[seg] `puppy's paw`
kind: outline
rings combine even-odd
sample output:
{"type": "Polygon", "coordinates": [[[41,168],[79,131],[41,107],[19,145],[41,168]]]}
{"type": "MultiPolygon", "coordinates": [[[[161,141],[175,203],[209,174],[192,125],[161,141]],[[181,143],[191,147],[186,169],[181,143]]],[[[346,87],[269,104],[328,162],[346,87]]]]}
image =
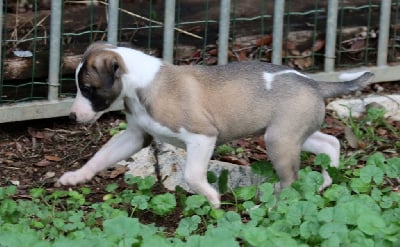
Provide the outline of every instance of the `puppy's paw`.
{"type": "Polygon", "coordinates": [[[95,174],[87,170],[80,169],[78,170],[64,173],[58,181],[59,184],[64,185],[75,185],[77,184],[86,182],[90,180],[95,174]]]}
{"type": "Polygon", "coordinates": [[[221,198],[219,194],[215,195],[211,197],[208,197],[208,199],[212,207],[217,209],[220,208],[221,204],[221,198]]]}

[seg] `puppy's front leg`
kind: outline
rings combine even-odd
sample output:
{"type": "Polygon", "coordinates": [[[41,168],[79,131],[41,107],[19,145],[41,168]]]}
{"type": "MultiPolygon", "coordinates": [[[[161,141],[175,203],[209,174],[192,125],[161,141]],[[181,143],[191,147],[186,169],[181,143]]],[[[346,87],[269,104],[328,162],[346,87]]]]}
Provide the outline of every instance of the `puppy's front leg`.
{"type": "Polygon", "coordinates": [[[110,166],[122,160],[127,158],[139,150],[145,145],[148,145],[150,142],[148,136],[141,129],[137,128],[131,128],[113,137],[81,168],[75,171],[69,172],[64,173],[60,179],[59,178],[59,183],[65,185],[74,185],[85,182],[89,180],[98,172],[105,169],[110,166]]]}
{"type": "Polygon", "coordinates": [[[187,182],[191,189],[197,193],[204,195],[214,207],[218,208],[220,205],[220,197],[218,192],[208,183],[207,178],[207,173],[208,163],[210,159],[214,149],[216,141],[216,137],[210,137],[196,134],[191,136],[189,141],[186,144],[187,157],[184,174],[185,181],[187,182]]]}

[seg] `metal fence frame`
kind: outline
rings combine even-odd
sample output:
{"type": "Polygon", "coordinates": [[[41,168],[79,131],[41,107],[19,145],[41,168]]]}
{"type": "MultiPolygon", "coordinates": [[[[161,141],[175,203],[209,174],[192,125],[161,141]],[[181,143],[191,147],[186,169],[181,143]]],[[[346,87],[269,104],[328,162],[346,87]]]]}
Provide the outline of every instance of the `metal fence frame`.
{"type": "MultiPolygon", "coordinates": [[[[0,106],[0,123],[36,119],[57,117],[68,115],[70,106],[72,105],[73,98],[60,99],[58,93],[60,85],[59,79],[60,59],[60,46],[62,11],[62,0],[55,0],[51,2],[51,18],[49,72],[48,77],[48,100],[9,104],[0,106]]],[[[387,62],[389,35],[390,24],[391,0],[382,0],[379,27],[380,32],[379,35],[377,57],[377,65],[374,67],[352,69],[352,71],[357,71],[368,70],[375,73],[374,82],[394,81],[400,79],[400,66],[388,66],[387,62]]],[[[308,74],[312,77],[319,80],[332,81],[338,80],[338,75],[344,71],[335,71],[335,59],[336,29],[338,14],[339,0],[329,0],[328,9],[328,18],[326,28],[326,40],[324,64],[324,72],[308,74]]],[[[229,41],[230,12],[231,0],[221,0],[219,27],[218,58],[218,64],[226,64],[229,41]]],[[[281,53],[283,41],[283,31],[285,0],[275,0],[274,14],[273,19],[273,41],[272,62],[276,64],[282,64],[282,57],[281,53]]],[[[163,50],[163,59],[168,62],[173,62],[174,37],[175,19],[175,0],[165,0],[165,7],[164,31],[163,50]]],[[[110,0],[108,6],[108,42],[116,44],[117,40],[119,0],[110,0]]],[[[3,17],[3,1],[0,0],[0,17],[3,17]]],[[[2,41],[2,18],[0,18],[0,44],[2,41]]],[[[122,109],[121,105],[115,109],[122,109]]]]}

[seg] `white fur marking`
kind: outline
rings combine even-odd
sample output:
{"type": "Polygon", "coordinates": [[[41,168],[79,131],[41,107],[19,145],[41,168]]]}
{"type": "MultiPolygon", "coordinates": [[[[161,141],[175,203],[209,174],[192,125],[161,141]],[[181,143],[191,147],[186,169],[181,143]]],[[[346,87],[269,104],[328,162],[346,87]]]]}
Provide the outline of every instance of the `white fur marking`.
{"type": "Polygon", "coordinates": [[[88,161],[86,165],[79,169],[78,170],[64,173],[60,179],[59,178],[59,183],[66,185],[74,185],[80,183],[85,182],[89,180],[98,172],[105,169],[110,166],[121,160],[125,159],[142,148],[143,140],[143,132],[139,129],[135,128],[135,126],[130,125],[128,129],[120,133],[115,136],[110,140],[97,152],[93,158],[88,161]]]}
{"type": "MultiPolygon", "coordinates": [[[[162,65],[162,61],[159,59],[146,54],[140,51],[135,50],[123,47],[116,48],[107,49],[109,50],[118,53],[122,58],[128,71],[126,74],[122,75],[122,81],[126,87],[142,88],[148,86],[150,82],[154,79],[157,73],[162,65]]],[[[128,89],[124,89],[125,92],[135,92],[128,89]]]]}
{"type": "Polygon", "coordinates": [[[83,65],[83,64],[84,63],[80,62],[77,67],[75,71],[75,80],[77,87],[78,85],[78,76],[79,72],[81,69],[83,65]]]}
{"type": "Polygon", "coordinates": [[[309,77],[295,70],[283,70],[283,71],[272,73],[265,72],[264,71],[263,76],[266,82],[266,86],[267,90],[271,90],[272,88],[272,82],[274,81],[275,77],[280,75],[293,73],[300,76],[304,77],[309,78],[309,77]]]}
{"type": "MultiPolygon", "coordinates": [[[[311,152],[315,154],[319,154],[324,153],[330,157],[331,161],[330,167],[339,167],[340,151],[340,144],[337,138],[333,136],[322,133],[322,132],[317,131],[311,135],[304,143],[302,147],[302,150],[311,152]]],[[[323,169],[322,173],[324,181],[320,188],[321,191],[332,184],[332,180],[327,171],[323,169]]]]}
{"type": "Polygon", "coordinates": [[[181,128],[180,133],[188,138],[186,142],[187,157],[184,174],[185,181],[189,184],[190,188],[196,192],[204,195],[215,208],[219,208],[220,204],[220,197],[217,191],[208,183],[207,178],[207,173],[208,163],[215,147],[216,137],[209,137],[204,135],[194,134],[187,131],[181,128]]]}
{"type": "Polygon", "coordinates": [[[359,72],[347,73],[343,73],[338,76],[339,80],[344,81],[354,80],[355,79],[359,77],[368,71],[361,71],[359,72]]]}

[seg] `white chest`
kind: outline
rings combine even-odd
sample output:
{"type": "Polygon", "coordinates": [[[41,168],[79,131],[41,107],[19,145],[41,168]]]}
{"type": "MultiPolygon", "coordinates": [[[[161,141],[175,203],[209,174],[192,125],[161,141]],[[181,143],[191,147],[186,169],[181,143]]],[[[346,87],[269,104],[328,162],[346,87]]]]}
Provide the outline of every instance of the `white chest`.
{"type": "Polygon", "coordinates": [[[131,105],[131,109],[133,110],[132,114],[127,114],[127,119],[128,123],[133,122],[140,126],[144,131],[151,135],[156,139],[160,140],[160,141],[168,143],[178,147],[184,147],[188,137],[186,131],[182,131],[176,132],[173,131],[167,127],[154,120],[148,113],[143,105],[142,105],[137,101],[131,105]]]}

